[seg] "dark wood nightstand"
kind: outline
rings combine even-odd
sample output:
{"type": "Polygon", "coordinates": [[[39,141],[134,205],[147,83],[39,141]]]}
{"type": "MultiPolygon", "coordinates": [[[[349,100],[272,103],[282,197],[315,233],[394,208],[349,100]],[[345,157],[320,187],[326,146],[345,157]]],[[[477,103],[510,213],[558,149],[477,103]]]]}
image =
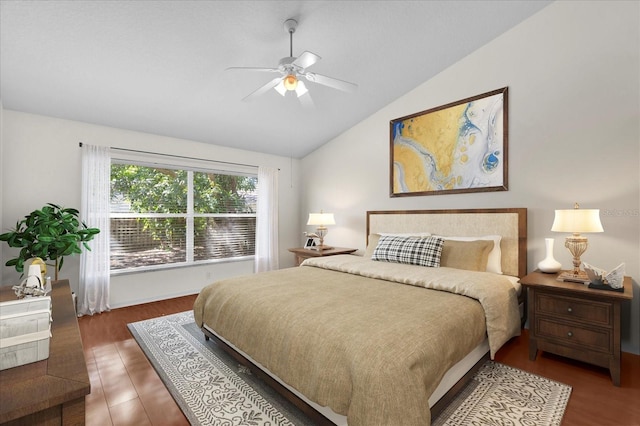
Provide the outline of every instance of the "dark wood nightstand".
{"type": "Polygon", "coordinates": [[[631,277],[624,277],[624,292],[590,289],[585,284],[557,281],[558,274],[548,274],[535,271],[522,278],[520,282],[528,291],[529,345],[529,360],[535,360],[538,350],[545,351],[589,363],[608,368],[614,385],[620,387],[620,307],[622,302],[633,298],[631,277]]]}
{"type": "Polygon", "coordinates": [[[335,255],[345,254],[349,254],[354,252],[358,249],[349,248],[345,248],[333,247],[333,248],[324,250],[320,250],[300,248],[293,248],[287,249],[291,252],[295,254],[296,258],[296,265],[298,266],[306,259],[312,257],[321,257],[335,255]]]}

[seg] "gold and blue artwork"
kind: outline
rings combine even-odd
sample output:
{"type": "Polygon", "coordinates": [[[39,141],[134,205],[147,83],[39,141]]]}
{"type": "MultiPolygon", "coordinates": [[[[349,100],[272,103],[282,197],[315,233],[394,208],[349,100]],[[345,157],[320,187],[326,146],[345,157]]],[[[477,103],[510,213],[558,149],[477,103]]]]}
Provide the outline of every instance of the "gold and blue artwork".
{"type": "Polygon", "coordinates": [[[456,102],[391,121],[391,196],[420,195],[430,195],[448,193],[507,190],[507,87],[501,89],[456,102]]]}

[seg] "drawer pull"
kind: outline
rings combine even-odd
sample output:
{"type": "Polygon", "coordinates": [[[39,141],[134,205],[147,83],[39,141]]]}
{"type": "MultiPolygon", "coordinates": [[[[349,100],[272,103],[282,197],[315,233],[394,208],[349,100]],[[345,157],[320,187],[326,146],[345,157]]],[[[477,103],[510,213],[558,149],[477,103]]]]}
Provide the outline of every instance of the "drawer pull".
{"type": "Polygon", "coordinates": [[[567,334],[568,337],[573,337],[573,334],[570,330],[567,334]]]}
{"type": "Polygon", "coordinates": [[[568,313],[572,313],[572,309],[570,306],[567,310],[568,313]]]}

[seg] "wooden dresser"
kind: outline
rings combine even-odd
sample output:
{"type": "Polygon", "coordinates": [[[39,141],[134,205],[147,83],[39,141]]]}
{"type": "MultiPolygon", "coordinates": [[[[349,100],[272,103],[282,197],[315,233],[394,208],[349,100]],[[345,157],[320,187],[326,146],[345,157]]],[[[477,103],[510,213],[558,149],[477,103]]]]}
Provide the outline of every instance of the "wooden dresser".
{"type": "Polygon", "coordinates": [[[525,276],[520,281],[523,286],[528,289],[529,347],[529,359],[535,360],[538,350],[545,351],[600,366],[608,368],[614,385],[620,387],[620,319],[621,303],[633,299],[631,277],[624,277],[624,292],[589,289],[585,284],[557,281],[557,274],[547,274],[536,271],[525,276]]]}
{"type": "MultiPolygon", "coordinates": [[[[85,423],[85,396],[90,393],[90,383],[74,305],[68,280],[63,280],[52,283],[52,319],[49,358],[44,360],[0,371],[0,425],[81,425],[85,423]]],[[[15,300],[15,295],[10,286],[2,286],[0,290],[0,301],[15,300]]]]}

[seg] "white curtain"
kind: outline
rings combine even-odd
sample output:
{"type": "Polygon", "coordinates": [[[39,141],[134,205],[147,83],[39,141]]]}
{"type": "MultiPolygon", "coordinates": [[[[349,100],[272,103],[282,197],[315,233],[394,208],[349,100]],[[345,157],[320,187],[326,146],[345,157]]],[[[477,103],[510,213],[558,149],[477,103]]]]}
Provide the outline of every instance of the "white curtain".
{"type": "Polygon", "coordinates": [[[257,212],[256,237],[255,263],[254,272],[260,272],[279,269],[278,250],[278,170],[274,168],[263,167],[259,167],[258,172],[258,189],[257,212]]]}
{"type": "Polygon", "coordinates": [[[109,244],[110,226],[109,214],[110,208],[110,171],[111,163],[109,148],[82,144],[82,180],[81,217],[88,227],[100,228],[100,232],[88,244],[91,250],[84,250],[81,255],[80,274],[80,282],[78,300],[78,313],[83,316],[110,310],[109,301],[110,273],[110,248],[109,244]]]}

